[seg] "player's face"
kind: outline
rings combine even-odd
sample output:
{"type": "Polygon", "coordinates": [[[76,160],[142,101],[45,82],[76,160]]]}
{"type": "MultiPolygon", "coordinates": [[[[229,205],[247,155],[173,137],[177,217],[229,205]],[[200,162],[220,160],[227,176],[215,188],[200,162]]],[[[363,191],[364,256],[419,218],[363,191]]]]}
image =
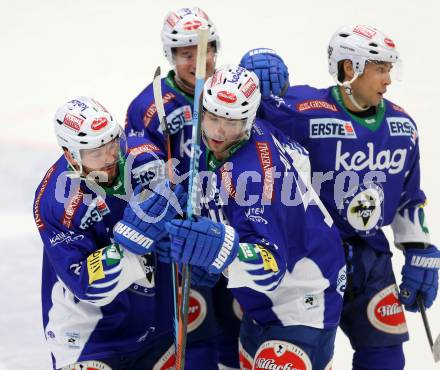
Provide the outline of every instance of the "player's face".
{"type": "Polygon", "coordinates": [[[234,144],[242,138],[244,134],[244,126],[245,124],[244,120],[232,120],[217,116],[209,112],[204,112],[202,126],[207,143],[209,147],[213,152],[216,158],[220,160],[227,157],[227,150],[234,144]]]}
{"type": "Polygon", "coordinates": [[[120,147],[119,142],[120,138],[116,138],[101,147],[93,149],[84,149],[80,150],[81,157],[84,175],[87,175],[93,172],[93,174],[98,183],[105,185],[109,185],[113,183],[118,174],[118,169],[119,151],[120,147]]]}
{"type": "MultiPolygon", "coordinates": [[[[197,52],[197,46],[188,46],[186,47],[180,47],[174,49],[174,59],[176,67],[176,73],[178,78],[185,84],[187,89],[192,91],[185,91],[194,94],[197,52]]],[[[213,74],[215,65],[215,61],[216,55],[215,48],[212,44],[208,44],[208,49],[206,61],[206,76],[209,77],[213,74]]]]}
{"type": "Polygon", "coordinates": [[[387,90],[387,88],[391,83],[390,73],[392,68],[392,64],[387,62],[368,62],[365,67],[363,74],[358,77],[352,84],[353,94],[357,102],[363,106],[378,106],[387,90]]]}

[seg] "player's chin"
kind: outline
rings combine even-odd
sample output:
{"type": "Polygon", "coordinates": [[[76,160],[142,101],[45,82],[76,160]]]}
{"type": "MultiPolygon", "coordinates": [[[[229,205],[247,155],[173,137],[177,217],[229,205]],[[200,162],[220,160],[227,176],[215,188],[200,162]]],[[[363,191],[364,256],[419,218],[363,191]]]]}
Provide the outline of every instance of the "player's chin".
{"type": "Polygon", "coordinates": [[[95,175],[95,181],[99,183],[104,185],[108,184],[112,184],[116,178],[118,174],[118,168],[116,164],[111,166],[106,167],[94,172],[93,175],[95,175]]]}
{"type": "Polygon", "coordinates": [[[211,150],[216,151],[222,151],[223,146],[224,148],[225,143],[224,141],[214,140],[216,139],[209,138],[208,141],[209,145],[211,149],[211,150]]]}

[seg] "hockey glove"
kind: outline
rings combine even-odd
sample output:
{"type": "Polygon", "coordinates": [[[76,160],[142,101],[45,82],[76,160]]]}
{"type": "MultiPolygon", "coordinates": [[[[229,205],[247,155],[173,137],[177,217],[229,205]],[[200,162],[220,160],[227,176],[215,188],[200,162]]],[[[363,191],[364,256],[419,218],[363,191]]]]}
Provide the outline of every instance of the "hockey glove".
{"type": "Polygon", "coordinates": [[[289,86],[289,76],[288,69],[284,62],[281,58],[274,50],[266,48],[259,48],[248,51],[243,57],[240,62],[241,66],[256,73],[260,81],[260,89],[264,98],[268,97],[272,94],[279,96],[283,96],[286,92],[289,86]]]}
{"type": "Polygon", "coordinates": [[[173,219],[178,214],[183,214],[182,209],[186,204],[187,195],[183,186],[178,184],[172,191],[167,183],[163,183],[157,187],[153,193],[144,201],[138,203],[139,195],[134,196],[126,207],[124,213],[123,218],[114,226],[113,231],[115,241],[133,253],[141,255],[152,252],[157,243],[166,236],[165,223],[173,219]]]}
{"type": "Polygon", "coordinates": [[[159,260],[160,261],[164,263],[171,263],[173,262],[171,256],[171,242],[169,237],[165,235],[165,237],[158,242],[157,242],[155,250],[157,256],[159,260]]]}
{"type": "Polygon", "coordinates": [[[217,282],[218,282],[220,278],[220,274],[210,273],[206,270],[206,268],[198,266],[192,266],[191,271],[191,286],[199,286],[214,287],[217,282]]]}
{"type": "Polygon", "coordinates": [[[201,218],[195,221],[185,220],[173,220],[166,224],[166,228],[170,235],[171,239],[171,256],[173,260],[179,263],[189,264],[204,267],[211,273],[219,274],[233,261],[237,254],[239,243],[239,237],[233,227],[214,222],[206,218],[201,218]]]}
{"type": "Polygon", "coordinates": [[[430,307],[433,303],[436,297],[438,288],[438,270],[440,267],[440,251],[433,245],[425,249],[406,249],[405,254],[405,264],[402,269],[402,281],[400,287],[399,299],[408,311],[417,312],[418,310],[416,299],[417,295],[421,295],[423,299],[426,308],[430,307]]]}

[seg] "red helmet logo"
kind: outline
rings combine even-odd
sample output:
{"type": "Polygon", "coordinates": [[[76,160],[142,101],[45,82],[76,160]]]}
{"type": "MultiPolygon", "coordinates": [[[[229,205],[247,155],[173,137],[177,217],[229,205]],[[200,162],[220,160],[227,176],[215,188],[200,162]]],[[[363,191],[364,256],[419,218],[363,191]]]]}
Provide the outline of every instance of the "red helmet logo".
{"type": "Polygon", "coordinates": [[[226,103],[231,104],[237,101],[237,99],[236,95],[230,92],[226,91],[221,91],[217,93],[217,95],[218,99],[226,103]]]}
{"type": "Polygon", "coordinates": [[[64,118],[63,120],[63,124],[67,127],[77,132],[79,132],[84,121],[84,120],[80,118],[69,113],[67,113],[64,118]]]}
{"type": "Polygon", "coordinates": [[[395,44],[394,43],[391,39],[387,38],[386,39],[385,37],[384,42],[387,46],[391,48],[395,48],[395,44]]]}
{"type": "Polygon", "coordinates": [[[91,125],[92,130],[97,131],[98,131],[107,126],[108,125],[108,121],[107,118],[103,117],[99,117],[94,120],[91,125]]]}
{"type": "Polygon", "coordinates": [[[197,20],[191,20],[186,22],[185,22],[183,27],[185,31],[190,31],[198,29],[202,24],[201,21],[197,20]]]}

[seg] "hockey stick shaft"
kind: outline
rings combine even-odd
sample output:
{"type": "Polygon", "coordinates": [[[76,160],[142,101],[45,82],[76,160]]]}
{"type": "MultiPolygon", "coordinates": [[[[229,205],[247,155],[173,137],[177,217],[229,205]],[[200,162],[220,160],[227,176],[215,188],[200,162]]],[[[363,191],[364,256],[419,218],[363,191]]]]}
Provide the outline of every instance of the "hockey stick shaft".
{"type": "MultiPolygon", "coordinates": [[[[188,219],[192,219],[195,214],[198,204],[198,175],[199,165],[201,133],[201,100],[206,74],[206,63],[208,40],[208,35],[209,27],[203,26],[198,29],[197,58],[193,116],[192,131],[192,142],[189,178],[187,215],[188,219]]],[[[180,370],[184,369],[189,307],[190,287],[190,277],[191,271],[189,265],[184,264],[182,267],[182,293],[181,306],[179,318],[179,325],[178,342],[176,358],[176,369],[180,370]]]]}
{"type": "Polygon", "coordinates": [[[417,295],[416,301],[421,314],[425,330],[428,340],[431,350],[433,346],[433,342],[432,335],[427,317],[426,313],[426,309],[424,305],[423,299],[421,295],[417,295]]]}
{"type": "MultiPolygon", "coordinates": [[[[160,126],[164,135],[166,152],[167,152],[167,168],[168,178],[172,187],[173,181],[172,153],[171,150],[171,137],[166,120],[166,116],[163,101],[161,83],[161,70],[158,66],[154,74],[153,85],[153,89],[154,99],[158,116],[160,122],[160,126]]],[[[178,268],[177,263],[172,263],[172,280],[173,298],[174,320],[174,341],[177,342],[178,332],[178,319],[179,315],[178,308],[179,310],[178,297],[178,268]]]]}
{"type": "Polygon", "coordinates": [[[416,296],[416,301],[421,314],[425,330],[427,336],[431,351],[432,351],[434,359],[434,362],[439,362],[440,360],[440,335],[439,335],[434,343],[431,331],[426,312],[426,309],[423,300],[422,296],[420,294],[416,296]]]}

